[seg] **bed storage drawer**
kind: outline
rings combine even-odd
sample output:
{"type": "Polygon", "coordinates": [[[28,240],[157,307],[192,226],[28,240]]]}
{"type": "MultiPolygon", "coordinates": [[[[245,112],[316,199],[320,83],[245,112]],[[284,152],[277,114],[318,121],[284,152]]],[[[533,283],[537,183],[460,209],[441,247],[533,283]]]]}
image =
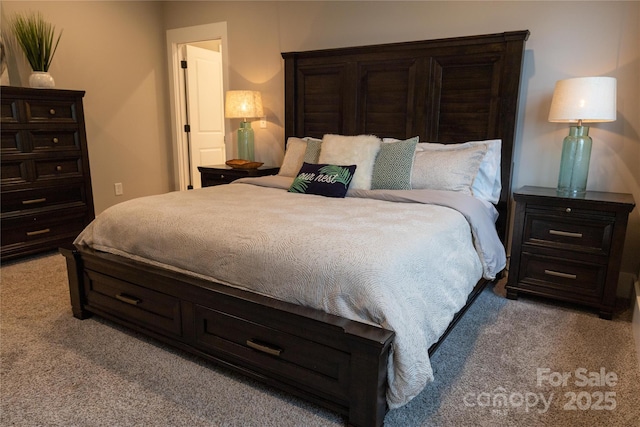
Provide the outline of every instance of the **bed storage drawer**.
{"type": "Polygon", "coordinates": [[[85,295],[88,308],[98,310],[129,321],[160,333],[180,336],[182,332],[181,315],[181,304],[178,298],[93,271],[88,271],[85,280],[85,295]]]}
{"type": "MultiPolygon", "coordinates": [[[[281,331],[264,319],[259,323],[249,320],[241,313],[232,313],[197,305],[195,310],[196,340],[198,346],[202,346],[209,350],[225,353],[244,362],[254,366],[267,375],[275,375],[282,381],[288,379],[293,383],[304,377],[318,390],[340,403],[348,400],[348,376],[350,359],[349,354],[291,333],[281,331]]],[[[256,308],[263,311],[264,307],[256,308]]]]}

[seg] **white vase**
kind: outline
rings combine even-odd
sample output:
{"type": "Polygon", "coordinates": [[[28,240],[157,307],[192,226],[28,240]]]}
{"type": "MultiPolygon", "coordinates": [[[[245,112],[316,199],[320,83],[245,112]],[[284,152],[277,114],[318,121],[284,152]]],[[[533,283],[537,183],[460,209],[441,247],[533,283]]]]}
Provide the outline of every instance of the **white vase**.
{"type": "Polygon", "coordinates": [[[30,87],[35,88],[51,88],[55,87],[55,82],[52,76],[47,72],[37,71],[33,71],[29,78],[29,83],[30,87]]]}

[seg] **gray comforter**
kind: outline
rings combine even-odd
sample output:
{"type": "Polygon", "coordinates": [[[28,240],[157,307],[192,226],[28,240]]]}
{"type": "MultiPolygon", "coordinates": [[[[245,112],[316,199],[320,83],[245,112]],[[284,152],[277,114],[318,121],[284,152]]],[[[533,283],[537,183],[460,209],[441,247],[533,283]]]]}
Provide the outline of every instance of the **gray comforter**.
{"type": "Polygon", "coordinates": [[[344,200],[286,192],[293,179],[275,176],[237,181],[233,184],[135,199],[111,207],[98,216],[76,239],[76,244],[124,256],[321,310],[354,320],[378,325],[396,332],[388,368],[389,382],[387,400],[391,408],[401,406],[416,396],[433,377],[427,350],[442,334],[454,315],[464,304],[469,293],[481,276],[491,278],[504,267],[504,250],[493,228],[492,213],[470,196],[458,195],[444,196],[443,192],[381,191],[352,192],[344,200]],[[463,212],[443,206],[448,204],[455,206],[463,212]]]}

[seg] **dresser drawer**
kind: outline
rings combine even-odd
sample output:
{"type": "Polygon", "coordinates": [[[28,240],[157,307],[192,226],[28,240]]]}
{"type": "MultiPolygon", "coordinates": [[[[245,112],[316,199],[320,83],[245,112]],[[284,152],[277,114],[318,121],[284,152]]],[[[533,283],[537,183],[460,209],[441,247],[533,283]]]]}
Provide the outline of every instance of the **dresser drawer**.
{"type": "Polygon", "coordinates": [[[295,335],[278,330],[276,326],[270,324],[269,319],[261,318],[259,324],[250,320],[242,313],[234,313],[196,305],[196,336],[197,344],[209,350],[219,351],[260,367],[262,371],[282,379],[310,378],[318,390],[331,396],[336,401],[346,400],[348,391],[346,380],[348,373],[349,355],[343,352],[295,335]]]}
{"type": "Polygon", "coordinates": [[[25,190],[3,192],[1,199],[2,213],[16,212],[31,209],[47,208],[55,205],[66,204],[83,205],[86,203],[85,194],[83,183],[73,185],[54,187],[47,187],[25,190]]]}
{"type": "Polygon", "coordinates": [[[11,184],[20,184],[29,182],[31,180],[29,170],[30,172],[30,160],[24,160],[19,157],[15,157],[3,156],[0,169],[0,173],[2,184],[3,186],[11,184]]]}
{"type": "Polygon", "coordinates": [[[545,290],[552,291],[556,295],[566,294],[576,300],[587,302],[597,301],[601,297],[606,275],[606,265],[586,263],[574,260],[558,258],[527,252],[522,252],[518,280],[521,287],[526,288],[528,284],[533,289],[540,291],[545,290]]]}
{"type": "Polygon", "coordinates": [[[81,158],[75,156],[73,157],[69,157],[49,159],[39,159],[34,161],[35,167],[35,181],[43,180],[64,178],[77,177],[82,177],[82,165],[81,158]]]}
{"type": "Polygon", "coordinates": [[[531,210],[526,213],[523,236],[523,244],[531,244],[542,245],[559,249],[566,249],[604,255],[608,254],[610,249],[612,232],[614,224],[614,219],[599,219],[575,215],[548,214],[538,210],[531,210]]]}
{"type": "Polygon", "coordinates": [[[86,209],[70,209],[69,211],[59,210],[52,210],[36,215],[28,215],[10,218],[3,217],[1,227],[2,230],[1,241],[2,246],[20,244],[28,244],[53,240],[66,239],[70,244],[82,230],[86,224],[86,209]]]}
{"type": "Polygon", "coordinates": [[[14,99],[7,99],[6,97],[2,97],[0,100],[1,109],[0,107],[0,119],[2,123],[18,123],[20,120],[19,114],[18,101],[14,99]]]}
{"type": "Polygon", "coordinates": [[[38,100],[26,99],[25,104],[28,122],[32,122],[71,123],[77,123],[76,108],[77,110],[76,103],[72,100],[63,99],[57,100],[47,100],[49,99],[38,100]]]}
{"type": "Polygon", "coordinates": [[[79,135],[77,129],[58,129],[54,130],[34,130],[30,132],[31,136],[31,140],[34,152],[39,152],[65,150],[80,150],[80,144],[79,135]]]}
{"type": "Polygon", "coordinates": [[[7,129],[4,126],[1,132],[1,145],[2,155],[4,155],[23,152],[27,149],[25,145],[25,140],[24,136],[20,130],[12,129],[7,129]]]}
{"type": "Polygon", "coordinates": [[[110,315],[123,318],[146,328],[165,334],[182,336],[181,307],[179,299],[172,296],[89,270],[88,278],[85,282],[85,293],[88,307],[107,310],[110,315]]]}

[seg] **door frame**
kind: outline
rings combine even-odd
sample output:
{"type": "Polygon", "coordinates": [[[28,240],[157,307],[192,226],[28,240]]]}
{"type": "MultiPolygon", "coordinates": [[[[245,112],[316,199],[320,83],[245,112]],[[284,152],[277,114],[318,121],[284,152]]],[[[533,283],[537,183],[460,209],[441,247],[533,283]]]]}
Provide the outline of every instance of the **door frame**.
{"type": "MultiPolygon", "coordinates": [[[[228,61],[227,26],[226,22],[215,23],[167,30],[166,34],[167,44],[168,68],[169,87],[170,93],[171,127],[173,160],[174,190],[186,190],[189,180],[187,152],[187,144],[184,131],[185,122],[183,96],[183,77],[180,65],[181,56],[180,51],[180,45],[210,40],[221,40],[221,46],[223,82],[223,94],[228,90],[228,61]]],[[[225,134],[225,149],[229,152],[228,142],[225,134]]],[[[230,124],[226,118],[225,129],[229,129],[230,124]]]]}

